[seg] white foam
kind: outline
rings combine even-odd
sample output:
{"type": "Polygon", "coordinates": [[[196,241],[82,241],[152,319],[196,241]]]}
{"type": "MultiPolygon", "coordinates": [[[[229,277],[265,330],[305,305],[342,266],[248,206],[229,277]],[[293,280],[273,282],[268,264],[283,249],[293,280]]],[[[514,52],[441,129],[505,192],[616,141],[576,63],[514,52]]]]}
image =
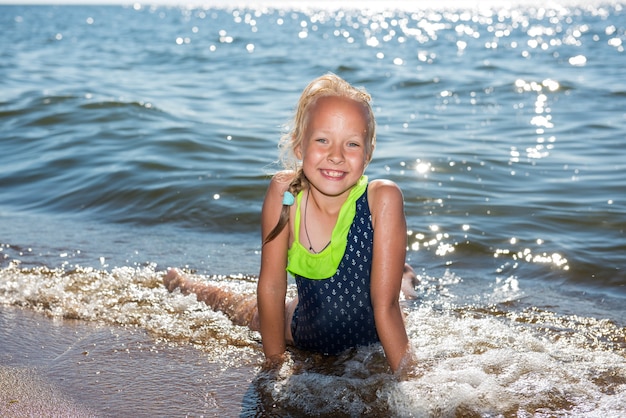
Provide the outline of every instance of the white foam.
{"type": "Polygon", "coordinates": [[[626,411],[626,365],[623,351],[616,352],[593,350],[565,338],[552,340],[530,328],[490,317],[479,318],[469,317],[463,318],[447,313],[438,314],[429,310],[417,310],[411,314],[408,321],[411,340],[419,360],[419,377],[398,385],[393,393],[394,407],[399,415],[419,413],[453,415],[463,411],[487,415],[499,413],[525,415],[542,409],[551,414],[611,410],[614,415],[626,411]],[[615,376],[615,384],[598,383],[599,376],[615,376]],[[621,402],[622,407],[614,409],[621,402]]]}
{"type": "MultiPolygon", "coordinates": [[[[340,411],[353,415],[384,414],[397,416],[512,415],[524,416],[533,414],[583,416],[626,414],[626,367],[625,330],[609,320],[561,315],[534,307],[515,307],[519,286],[510,280],[499,283],[482,297],[456,298],[456,287],[466,283],[456,275],[445,273],[441,278],[423,277],[419,289],[423,299],[408,305],[407,330],[418,363],[401,383],[390,373],[380,346],[364,348],[335,360],[327,360],[295,352],[292,362],[275,378],[260,381],[260,390],[286,411],[294,410],[328,414],[340,411]]],[[[21,269],[15,265],[0,271],[0,303],[24,306],[55,316],[143,328],[160,340],[192,342],[227,369],[245,358],[260,358],[258,339],[246,328],[233,325],[221,312],[215,312],[189,295],[167,291],[152,267],[115,269],[110,272],[91,269],[73,270],[21,269]]],[[[244,278],[210,278],[198,276],[196,280],[208,280],[244,292],[254,292],[255,282],[244,278]]]]}

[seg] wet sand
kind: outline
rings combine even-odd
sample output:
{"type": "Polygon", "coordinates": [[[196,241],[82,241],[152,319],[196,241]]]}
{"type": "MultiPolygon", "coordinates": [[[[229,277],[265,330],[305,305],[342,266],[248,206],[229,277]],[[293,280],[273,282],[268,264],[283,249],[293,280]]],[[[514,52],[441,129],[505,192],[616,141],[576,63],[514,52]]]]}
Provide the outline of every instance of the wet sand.
{"type": "Polygon", "coordinates": [[[39,313],[17,308],[1,307],[0,315],[0,416],[65,416],[69,417],[162,416],[237,416],[244,414],[244,398],[256,373],[252,364],[237,365],[212,362],[206,353],[185,343],[177,344],[158,342],[143,330],[112,327],[70,320],[53,320],[39,313]]]}

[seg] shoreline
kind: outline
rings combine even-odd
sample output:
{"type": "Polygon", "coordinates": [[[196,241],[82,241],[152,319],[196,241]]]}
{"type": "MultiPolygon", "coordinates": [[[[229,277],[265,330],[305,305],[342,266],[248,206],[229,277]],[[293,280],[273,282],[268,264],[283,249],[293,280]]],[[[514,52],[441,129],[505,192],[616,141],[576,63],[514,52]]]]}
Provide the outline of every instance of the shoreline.
{"type": "Polygon", "coordinates": [[[3,346],[0,358],[0,416],[27,416],[48,415],[78,417],[152,416],[207,415],[227,415],[244,407],[245,397],[257,370],[251,364],[225,368],[223,364],[212,362],[205,352],[188,344],[169,344],[159,342],[143,330],[105,325],[76,320],[60,320],[49,318],[43,314],[20,308],[0,306],[0,340],[3,346]]]}

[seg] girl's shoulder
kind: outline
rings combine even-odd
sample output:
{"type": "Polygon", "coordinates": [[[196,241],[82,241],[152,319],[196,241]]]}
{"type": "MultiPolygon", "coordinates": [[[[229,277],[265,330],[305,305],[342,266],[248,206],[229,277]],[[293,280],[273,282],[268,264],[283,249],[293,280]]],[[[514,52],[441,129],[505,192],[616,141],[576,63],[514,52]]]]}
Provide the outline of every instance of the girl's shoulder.
{"type": "Polygon", "coordinates": [[[394,222],[400,219],[404,219],[404,198],[399,186],[391,180],[371,180],[367,192],[367,197],[372,215],[372,225],[376,228],[381,227],[384,229],[390,228],[389,222],[394,222]]]}
{"type": "Polygon", "coordinates": [[[293,170],[281,170],[274,174],[272,177],[270,185],[276,187],[281,188],[285,191],[289,186],[293,180],[296,174],[293,170]]]}
{"type": "Polygon", "coordinates": [[[272,207],[274,206],[278,207],[282,207],[283,203],[283,197],[285,193],[289,188],[296,174],[292,171],[284,170],[274,174],[271,179],[265,197],[265,205],[272,207]]]}
{"type": "Polygon", "coordinates": [[[282,196],[283,192],[287,190],[290,184],[295,176],[295,172],[288,170],[283,170],[274,174],[271,179],[269,186],[269,190],[274,192],[278,192],[282,196]]]}
{"type": "Polygon", "coordinates": [[[399,186],[394,182],[390,180],[384,179],[376,179],[369,182],[368,189],[368,199],[372,201],[379,201],[389,199],[395,199],[399,198],[402,199],[402,192],[399,186]]]}
{"type": "Polygon", "coordinates": [[[404,213],[404,200],[402,192],[399,186],[394,182],[390,180],[380,179],[369,181],[368,190],[368,198],[370,210],[374,218],[377,219],[384,213],[391,214],[400,214],[404,213]]]}

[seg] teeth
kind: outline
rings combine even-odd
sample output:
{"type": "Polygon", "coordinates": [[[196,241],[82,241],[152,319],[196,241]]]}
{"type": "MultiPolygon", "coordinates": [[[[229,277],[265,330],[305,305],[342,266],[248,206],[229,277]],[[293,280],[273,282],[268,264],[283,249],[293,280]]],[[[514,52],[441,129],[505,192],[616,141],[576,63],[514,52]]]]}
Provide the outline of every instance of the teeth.
{"type": "Polygon", "coordinates": [[[324,174],[330,177],[340,178],[343,174],[343,172],[335,171],[324,171],[324,174]]]}

